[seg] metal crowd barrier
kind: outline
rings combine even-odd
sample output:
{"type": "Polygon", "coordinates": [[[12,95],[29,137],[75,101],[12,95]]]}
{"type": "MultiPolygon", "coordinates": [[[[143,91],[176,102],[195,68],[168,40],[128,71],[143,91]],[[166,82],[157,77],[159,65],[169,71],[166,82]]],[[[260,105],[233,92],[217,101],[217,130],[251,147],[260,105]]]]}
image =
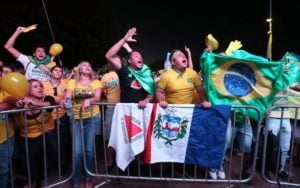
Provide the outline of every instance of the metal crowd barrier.
{"type": "MultiPolygon", "coordinates": [[[[13,120],[15,128],[14,140],[15,140],[14,146],[12,149],[8,144],[8,153],[12,150],[15,151],[10,159],[10,173],[9,184],[8,186],[12,188],[17,187],[23,186],[25,184],[25,179],[27,179],[29,187],[33,187],[33,183],[31,179],[30,163],[34,163],[37,161],[32,161],[28,160],[29,158],[28,146],[29,140],[27,135],[28,131],[28,128],[26,119],[28,115],[24,114],[24,119],[25,125],[24,123],[25,138],[21,137],[18,133],[19,133],[20,125],[16,125],[13,120]],[[18,168],[18,164],[20,160],[19,156],[23,154],[19,152],[18,144],[23,144],[19,142],[24,138],[24,146],[26,149],[26,163],[27,169],[22,169],[18,168]],[[23,172],[27,172],[27,174],[23,172]]],[[[52,170],[51,175],[49,169],[48,162],[54,159],[47,158],[47,151],[45,135],[45,131],[44,130],[42,136],[42,140],[43,150],[39,152],[41,152],[43,156],[43,164],[44,168],[40,173],[43,177],[43,186],[47,186],[51,184],[50,182],[56,181],[62,183],[67,182],[71,177],[64,176],[62,172],[61,165],[61,154],[60,156],[61,151],[60,144],[57,144],[57,163],[54,168],[58,171],[54,172],[52,170]]],[[[31,111],[31,109],[15,109],[13,110],[1,111],[0,115],[5,118],[7,134],[6,132],[6,138],[8,138],[9,133],[9,129],[10,123],[12,118],[22,118],[18,114],[28,111],[31,111]]],[[[41,109],[41,114],[45,113],[47,109],[54,109],[55,112],[58,113],[57,109],[60,107],[56,105],[57,106],[50,106],[36,109],[41,109]]],[[[42,129],[45,130],[45,125],[44,118],[42,118],[42,129]]],[[[53,130],[59,135],[60,129],[53,130]]],[[[58,135],[57,139],[57,143],[60,143],[60,138],[58,135]]]]}
{"type": "MultiPolygon", "coordinates": [[[[209,174],[209,170],[195,165],[191,165],[176,163],[171,163],[145,164],[142,159],[143,155],[138,155],[134,161],[133,161],[124,172],[116,167],[113,169],[109,169],[107,164],[107,142],[102,136],[102,143],[106,143],[101,147],[101,151],[96,153],[102,155],[97,157],[103,160],[98,161],[100,169],[98,174],[92,173],[94,177],[104,178],[103,182],[99,182],[99,186],[104,184],[108,181],[111,181],[115,179],[147,180],[154,181],[193,182],[216,183],[221,183],[227,185],[229,185],[249,182],[254,176],[255,172],[256,158],[252,157],[250,162],[251,166],[248,170],[246,176],[241,173],[244,165],[244,153],[236,149],[235,142],[236,142],[233,138],[230,143],[231,147],[226,152],[224,163],[225,179],[219,179],[215,180],[210,178],[209,174]]],[[[252,152],[252,156],[256,156],[258,152],[259,141],[259,137],[261,129],[261,122],[252,122],[252,126],[254,127],[252,152]]],[[[236,120],[235,119],[237,113],[237,109],[246,109],[246,114],[245,119],[249,119],[248,114],[250,110],[257,114],[258,118],[260,118],[259,112],[255,107],[249,106],[232,106],[232,125],[234,129],[236,120]]],[[[98,103],[100,104],[103,112],[105,112],[105,105],[113,105],[106,103],[98,103]]],[[[105,121],[104,113],[102,113],[102,121],[105,121]]]]}
{"type": "MultiPolygon", "coordinates": [[[[101,132],[98,134],[94,143],[95,155],[95,171],[89,171],[86,167],[84,156],[84,170],[94,177],[93,180],[95,187],[99,187],[112,181],[117,180],[140,180],[157,181],[180,182],[191,182],[214,183],[227,186],[231,186],[235,184],[243,184],[251,182],[256,172],[259,172],[267,183],[274,184],[278,184],[295,186],[299,186],[300,179],[292,176],[295,171],[299,171],[299,167],[294,167],[292,159],[289,159],[287,163],[288,175],[288,179],[284,181],[277,178],[276,174],[270,178],[265,176],[266,154],[266,148],[267,139],[266,134],[262,131],[264,127],[263,122],[250,120],[249,111],[254,112],[261,120],[261,115],[256,107],[250,106],[232,106],[232,111],[231,124],[232,128],[229,133],[232,135],[237,122],[240,110],[243,109],[246,113],[243,118],[246,123],[251,123],[253,131],[253,139],[251,149],[251,159],[249,164],[249,159],[238,145],[237,138],[229,140],[228,148],[224,156],[224,165],[225,179],[211,179],[208,169],[195,165],[191,165],[176,163],[169,163],[145,164],[142,159],[142,155],[138,155],[135,159],[124,172],[116,167],[112,168],[108,168],[107,144],[108,142],[105,138],[104,121],[105,123],[105,113],[107,106],[112,106],[115,104],[107,103],[93,103],[93,105],[99,105],[101,109],[101,132]],[[245,172],[245,164],[249,167],[245,172]]],[[[45,140],[45,134],[43,134],[43,153],[44,167],[42,187],[64,187],[71,178],[73,173],[75,164],[71,156],[66,170],[62,173],[61,162],[61,146],[58,144],[57,167],[54,171],[48,171],[49,167],[47,165],[49,160],[46,155],[47,151],[45,140]]],[[[17,179],[22,179],[16,170],[16,163],[17,157],[14,155],[10,161],[10,187],[18,187],[17,179]]],[[[13,110],[1,111],[0,114],[5,117],[6,125],[8,128],[8,117],[27,110],[21,109],[13,110]]],[[[42,113],[49,108],[54,108],[57,112],[58,106],[51,106],[42,108],[42,113]]],[[[292,134],[293,134],[298,120],[292,122],[292,134]]],[[[295,148],[291,145],[289,156],[293,156],[295,148]]],[[[281,106],[281,108],[295,108],[298,110],[299,106],[281,106]]],[[[29,186],[31,186],[29,169],[27,169],[29,182],[29,186]]],[[[28,147],[28,140],[26,136],[24,144],[28,147]]],[[[238,141],[242,141],[246,138],[241,136],[238,141]]],[[[58,136],[60,134],[60,129],[56,129],[58,136]]],[[[294,137],[292,136],[292,143],[294,143],[294,137]]],[[[29,168],[29,162],[33,161],[28,161],[27,168],[29,168]]],[[[60,135],[57,144],[60,143],[60,135]]],[[[247,131],[239,129],[240,132],[247,131]]],[[[29,155],[27,149],[27,157],[29,155]]],[[[277,164],[279,157],[277,156],[277,164]]]]}
{"type": "Polygon", "coordinates": [[[291,186],[300,187],[300,180],[299,176],[300,172],[300,149],[300,117],[298,114],[300,111],[300,105],[277,105],[270,108],[267,112],[265,118],[265,126],[267,123],[268,118],[273,117],[271,114],[274,109],[278,111],[280,115],[279,122],[280,122],[279,129],[279,133],[275,137],[264,125],[265,129],[263,131],[263,147],[262,154],[263,152],[262,163],[261,174],[264,180],[271,184],[276,184],[280,186],[291,186]],[[282,153],[281,144],[284,144],[286,136],[283,136],[280,132],[287,132],[285,127],[290,125],[291,131],[283,134],[289,134],[290,138],[291,137],[289,150],[287,154],[287,158],[286,162],[284,166],[284,173],[280,173],[280,164],[282,153]],[[289,113],[289,118],[283,115],[287,111],[293,111],[294,113],[289,113]],[[287,121],[283,120],[287,119],[287,121]]]}

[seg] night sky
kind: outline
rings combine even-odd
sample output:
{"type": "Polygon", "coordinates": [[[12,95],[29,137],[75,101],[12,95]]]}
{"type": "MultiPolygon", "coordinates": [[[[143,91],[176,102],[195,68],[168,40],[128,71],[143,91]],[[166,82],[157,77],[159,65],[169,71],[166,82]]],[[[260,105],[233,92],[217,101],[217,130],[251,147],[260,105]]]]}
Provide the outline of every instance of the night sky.
{"type": "MultiPolygon", "coordinates": [[[[243,45],[243,49],[256,55],[265,56],[268,37],[269,24],[265,21],[270,15],[269,0],[263,0],[239,1],[235,0],[229,1],[223,1],[215,0],[205,1],[187,0],[179,2],[167,0],[154,1],[130,0],[97,0],[76,1],[78,5],[82,4],[82,8],[72,12],[72,0],[69,4],[56,0],[51,1],[45,1],[47,6],[48,12],[54,28],[56,37],[62,41],[60,34],[57,30],[70,30],[70,37],[72,37],[72,28],[61,28],[57,20],[61,21],[66,17],[70,18],[73,13],[78,14],[82,20],[76,19],[72,20],[72,24],[80,24],[93,17],[97,17],[98,20],[92,22],[90,29],[94,27],[101,30],[101,34],[93,36],[91,41],[84,42],[88,45],[103,41],[98,54],[94,55],[103,58],[105,51],[125,34],[129,27],[136,27],[138,34],[135,39],[139,40],[133,46],[141,51],[144,56],[145,63],[163,63],[166,53],[175,48],[183,49],[186,44],[192,51],[194,64],[198,65],[199,58],[204,48],[204,39],[207,34],[211,33],[219,42],[220,46],[218,51],[224,51],[231,40],[240,40],[243,45]],[[116,25],[117,29],[108,32],[109,27],[104,27],[102,22],[106,22],[112,25],[116,25]],[[100,2],[105,2],[108,8],[101,6],[100,2]]],[[[297,13],[300,7],[300,2],[293,0],[286,0],[284,1],[273,1],[272,11],[273,25],[273,60],[279,60],[287,51],[291,51],[300,54],[300,49],[297,42],[300,41],[299,31],[297,23],[299,17],[297,13]]],[[[23,21],[19,23],[18,16],[21,20],[22,14],[16,14],[14,19],[16,23],[10,23],[10,26],[2,25],[2,29],[7,29],[0,38],[3,45],[10,33],[21,23],[30,24],[23,21]]],[[[88,54],[84,48],[78,50],[78,46],[65,42],[64,47],[65,53],[70,52],[84,56],[88,54]]],[[[73,36],[74,40],[78,40],[78,38],[87,38],[88,32],[84,34],[73,36]]],[[[44,17],[40,22],[40,27],[47,28],[47,21],[44,17]]],[[[41,5],[40,1],[28,0],[35,3],[41,5]]],[[[44,11],[40,8],[40,14],[44,16],[44,11]]],[[[23,3],[29,2],[27,1],[16,1],[23,3]]],[[[97,51],[96,47],[91,49],[97,51]]],[[[0,18],[5,18],[4,14],[0,18]]],[[[27,21],[31,23],[35,21],[27,21]]],[[[103,64],[107,62],[100,62],[103,64]]]]}
{"type": "MultiPolygon", "coordinates": [[[[138,41],[143,48],[146,61],[159,58],[163,59],[167,51],[174,48],[178,48],[183,49],[185,44],[191,48],[194,62],[198,64],[198,60],[204,48],[204,39],[207,34],[212,33],[214,37],[218,40],[220,45],[219,51],[225,50],[230,41],[237,39],[243,43],[243,49],[260,56],[266,56],[266,49],[268,37],[267,33],[269,29],[269,24],[265,21],[270,15],[270,5],[269,0],[231,1],[218,1],[214,0],[208,1],[192,1],[184,1],[177,3],[174,1],[159,1],[162,3],[153,3],[153,1],[139,1],[134,5],[130,6],[124,1],[117,6],[120,11],[120,19],[124,21],[127,26],[136,26],[139,34],[137,37],[138,41]]],[[[300,2],[298,1],[287,0],[287,1],[272,1],[273,35],[273,60],[278,60],[288,51],[293,51],[300,54],[298,43],[300,41],[299,30],[297,24],[299,18],[298,13],[300,2]]]]}

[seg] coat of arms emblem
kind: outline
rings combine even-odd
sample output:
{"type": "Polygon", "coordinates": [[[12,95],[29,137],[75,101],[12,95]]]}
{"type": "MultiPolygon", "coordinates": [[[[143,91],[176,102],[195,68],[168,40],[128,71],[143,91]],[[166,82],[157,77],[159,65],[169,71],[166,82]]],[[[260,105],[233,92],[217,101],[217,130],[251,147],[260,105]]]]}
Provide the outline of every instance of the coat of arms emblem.
{"type": "Polygon", "coordinates": [[[164,114],[158,113],[157,119],[156,119],[154,127],[154,132],[155,138],[162,139],[166,140],[165,144],[172,145],[172,142],[177,141],[175,140],[182,139],[186,134],[187,130],[187,125],[189,122],[188,118],[184,116],[185,117],[180,117],[180,115],[175,113],[175,111],[173,108],[169,107],[166,111],[166,113],[164,114]]]}

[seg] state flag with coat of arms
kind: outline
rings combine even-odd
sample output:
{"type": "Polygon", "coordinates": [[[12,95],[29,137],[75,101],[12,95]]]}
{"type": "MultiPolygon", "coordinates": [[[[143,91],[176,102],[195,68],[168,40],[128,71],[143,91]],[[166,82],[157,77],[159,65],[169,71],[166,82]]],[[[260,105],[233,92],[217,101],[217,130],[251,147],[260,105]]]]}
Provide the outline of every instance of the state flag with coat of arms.
{"type": "Polygon", "coordinates": [[[211,168],[219,168],[221,164],[224,153],[226,131],[230,116],[231,105],[213,105],[211,108],[205,109],[200,105],[189,104],[187,105],[171,105],[167,108],[162,108],[157,104],[153,104],[149,103],[145,109],[138,109],[137,104],[133,104],[118,103],[115,108],[110,136],[109,145],[115,149],[116,153],[116,161],[117,165],[120,169],[125,170],[129,163],[139,154],[144,151],[144,157],[145,163],[151,164],[161,162],[174,162],[190,164],[195,164],[199,166],[211,168]]]}

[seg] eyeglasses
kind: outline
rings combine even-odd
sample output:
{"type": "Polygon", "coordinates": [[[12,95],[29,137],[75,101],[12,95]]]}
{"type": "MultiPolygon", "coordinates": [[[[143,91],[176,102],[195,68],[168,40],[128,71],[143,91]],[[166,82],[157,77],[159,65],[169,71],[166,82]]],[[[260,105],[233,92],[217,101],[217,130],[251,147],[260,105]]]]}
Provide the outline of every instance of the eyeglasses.
{"type": "Polygon", "coordinates": [[[54,96],[57,96],[58,95],[57,90],[57,88],[55,87],[53,88],[54,94],[54,96]]]}

